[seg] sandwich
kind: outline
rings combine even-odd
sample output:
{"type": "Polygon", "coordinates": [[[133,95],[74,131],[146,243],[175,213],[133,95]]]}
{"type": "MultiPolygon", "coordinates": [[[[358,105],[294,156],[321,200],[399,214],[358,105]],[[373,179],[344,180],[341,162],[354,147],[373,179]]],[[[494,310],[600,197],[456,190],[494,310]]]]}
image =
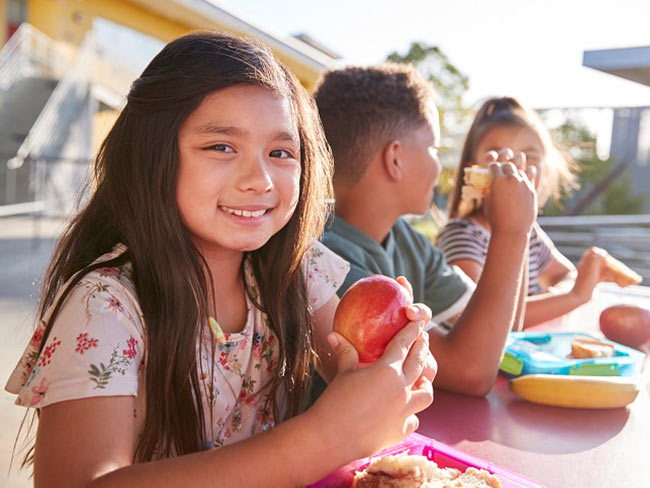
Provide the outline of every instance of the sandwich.
{"type": "Polygon", "coordinates": [[[353,483],[352,488],[490,488],[501,488],[501,483],[499,479],[485,470],[468,467],[464,473],[454,468],[439,468],[436,463],[421,455],[409,455],[404,453],[393,456],[385,456],[373,459],[368,467],[364,470],[356,473],[353,483]]]}
{"type": "Polygon", "coordinates": [[[607,255],[606,260],[606,268],[604,272],[607,281],[612,281],[622,287],[633,285],[637,285],[641,283],[642,279],[641,275],[640,275],[628,267],[623,263],[610,255],[607,255]]]}
{"type": "Polygon", "coordinates": [[[492,177],[490,170],[486,168],[482,168],[474,164],[473,166],[464,168],[464,185],[461,190],[461,198],[464,200],[479,200],[488,195],[492,177]]]}

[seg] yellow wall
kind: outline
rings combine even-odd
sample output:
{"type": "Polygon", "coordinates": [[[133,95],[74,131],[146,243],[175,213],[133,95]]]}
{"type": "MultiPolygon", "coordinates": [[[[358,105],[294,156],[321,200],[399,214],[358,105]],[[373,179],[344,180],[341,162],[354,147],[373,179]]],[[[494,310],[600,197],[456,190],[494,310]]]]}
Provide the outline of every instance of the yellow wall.
{"type": "Polygon", "coordinates": [[[0,48],[6,41],[6,34],[7,26],[6,28],[7,18],[7,0],[0,0],[0,48]]]}
{"type": "MultiPolygon", "coordinates": [[[[229,30],[224,26],[204,18],[196,17],[196,24],[192,25],[176,22],[146,8],[146,1],[139,0],[142,6],[129,0],[29,0],[27,16],[28,22],[54,39],[78,45],[87,31],[92,27],[93,18],[98,16],[167,42],[197,28],[212,28],[229,30]]],[[[297,62],[289,57],[276,52],[279,59],[293,71],[304,86],[309,89],[313,88],[320,75],[316,70],[297,62]]]]}
{"type": "Polygon", "coordinates": [[[28,21],[38,29],[54,39],[76,44],[80,44],[84,35],[92,26],[93,18],[98,16],[168,42],[172,39],[190,30],[188,26],[162,18],[126,0],[29,0],[28,21]]]}

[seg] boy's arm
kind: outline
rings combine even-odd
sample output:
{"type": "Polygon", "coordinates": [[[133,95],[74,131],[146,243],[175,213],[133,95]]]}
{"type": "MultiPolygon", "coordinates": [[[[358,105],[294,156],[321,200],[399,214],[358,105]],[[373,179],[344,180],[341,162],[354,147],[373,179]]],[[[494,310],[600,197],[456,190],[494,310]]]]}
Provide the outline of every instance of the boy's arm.
{"type": "Polygon", "coordinates": [[[478,396],[487,394],[491,388],[497,373],[507,335],[513,325],[520,296],[523,262],[528,244],[528,237],[525,232],[519,235],[493,234],[489,245],[486,263],[473,296],[461,317],[451,331],[445,333],[436,327],[430,331],[430,349],[438,363],[439,368],[434,385],[443,389],[478,396]]]}
{"type": "Polygon", "coordinates": [[[520,174],[512,164],[491,165],[494,174],[490,195],[485,203],[492,231],[485,265],[473,296],[463,314],[451,331],[446,334],[436,327],[430,331],[430,348],[439,365],[439,370],[435,383],[438,387],[462,393],[480,396],[489,393],[497,373],[507,336],[514,323],[521,294],[524,261],[529,243],[530,229],[536,215],[537,202],[535,193],[529,180],[520,174]]]}

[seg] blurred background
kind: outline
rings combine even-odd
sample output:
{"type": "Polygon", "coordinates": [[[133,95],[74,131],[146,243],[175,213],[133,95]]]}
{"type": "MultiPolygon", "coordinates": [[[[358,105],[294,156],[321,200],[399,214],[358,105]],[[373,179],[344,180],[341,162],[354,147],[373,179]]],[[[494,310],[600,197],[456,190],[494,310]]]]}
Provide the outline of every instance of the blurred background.
{"type": "MultiPolygon", "coordinates": [[[[538,110],[559,144],[580,164],[580,190],[545,208],[540,222],[565,255],[576,260],[587,246],[600,245],[633,267],[650,284],[650,19],[650,3],[642,0],[497,1],[359,1],[238,0],[0,0],[0,325],[5,340],[0,343],[0,379],[3,386],[32,331],[34,307],[49,254],[66,220],[83,201],[95,151],[123,106],[130,84],[165,43],[189,31],[205,28],[218,29],[263,41],[298,77],[307,90],[313,90],[324,70],[351,64],[372,64],[387,60],[413,63],[434,83],[441,115],[444,169],[434,203],[442,209],[453,184],[460,146],[476,109],[485,98],[496,95],[512,95],[538,110]]],[[[0,392],[0,487],[30,486],[27,474],[7,469],[22,410],[13,406],[13,396],[0,392]]],[[[427,216],[415,219],[418,226],[434,239],[437,231],[436,221],[427,216]]]]}

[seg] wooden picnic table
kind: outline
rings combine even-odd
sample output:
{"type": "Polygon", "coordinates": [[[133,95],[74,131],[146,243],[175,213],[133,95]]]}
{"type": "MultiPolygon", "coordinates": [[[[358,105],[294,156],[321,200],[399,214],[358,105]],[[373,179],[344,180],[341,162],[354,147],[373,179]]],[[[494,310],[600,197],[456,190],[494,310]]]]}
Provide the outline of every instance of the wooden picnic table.
{"type": "MultiPolygon", "coordinates": [[[[509,391],[509,380],[500,374],[491,392],[483,399],[436,390],[433,405],[419,415],[420,421],[419,433],[538,481],[550,488],[576,487],[593,488],[650,488],[650,367],[647,360],[641,378],[642,387],[636,400],[625,408],[592,410],[542,406],[524,401],[509,391]]],[[[599,289],[589,307],[579,310],[564,320],[542,325],[530,330],[577,330],[598,333],[597,318],[601,310],[614,303],[636,303],[650,308],[650,288],[636,287],[627,293],[608,286],[599,289]]]]}

